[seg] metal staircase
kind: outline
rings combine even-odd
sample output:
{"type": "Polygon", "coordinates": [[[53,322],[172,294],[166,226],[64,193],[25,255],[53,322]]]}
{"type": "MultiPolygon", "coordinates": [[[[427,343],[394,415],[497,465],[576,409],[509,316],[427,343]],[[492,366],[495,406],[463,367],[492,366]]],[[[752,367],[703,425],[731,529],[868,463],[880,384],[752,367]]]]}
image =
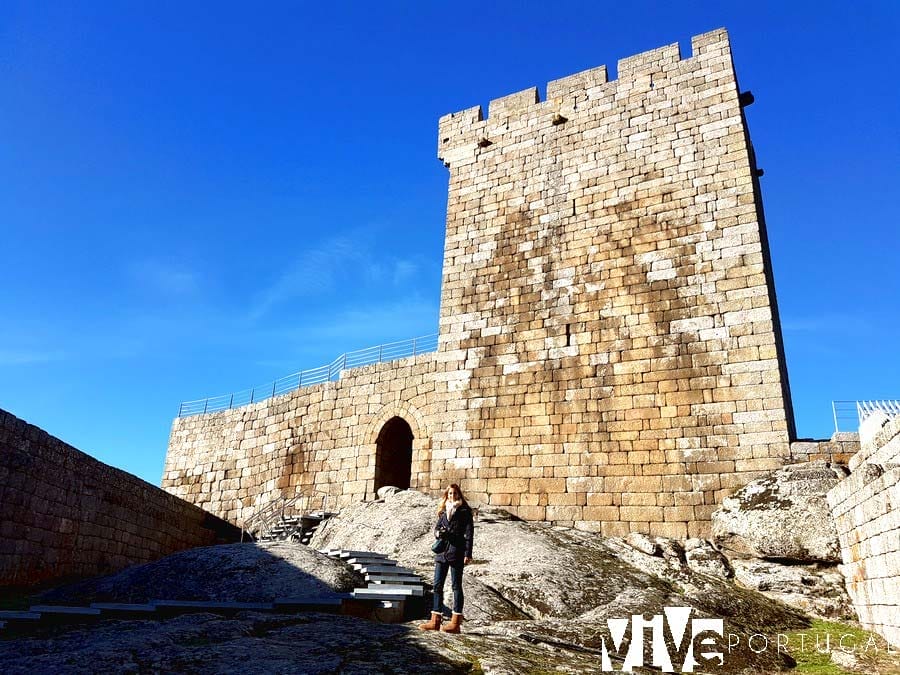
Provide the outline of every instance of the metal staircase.
{"type": "Polygon", "coordinates": [[[246,536],[252,541],[294,541],[308,545],[313,534],[320,524],[337,513],[326,510],[328,494],[316,491],[305,493],[288,498],[280,497],[268,503],[244,522],[242,529],[242,542],[246,536]],[[312,510],[312,506],[315,500],[319,500],[319,509],[312,510]]]}
{"type": "Polygon", "coordinates": [[[322,511],[316,511],[301,516],[299,515],[283,516],[257,537],[256,541],[290,541],[308,545],[313,535],[321,523],[336,514],[332,512],[322,511]]]}
{"type": "Polygon", "coordinates": [[[382,603],[383,611],[380,620],[390,622],[399,621],[423,615],[425,607],[425,593],[423,579],[413,570],[398,566],[396,561],[381,553],[335,548],[328,548],[318,551],[328,556],[342,560],[364,576],[367,583],[365,587],[356,588],[350,593],[353,599],[359,601],[377,601],[382,603]]]}

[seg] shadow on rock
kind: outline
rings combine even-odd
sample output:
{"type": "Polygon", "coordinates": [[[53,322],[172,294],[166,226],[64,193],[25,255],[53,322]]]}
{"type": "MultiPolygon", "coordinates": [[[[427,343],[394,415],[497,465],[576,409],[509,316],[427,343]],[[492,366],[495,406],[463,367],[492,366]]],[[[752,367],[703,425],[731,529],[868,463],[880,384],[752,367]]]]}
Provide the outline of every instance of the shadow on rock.
{"type": "Polygon", "coordinates": [[[154,562],[129,568],[113,575],[87,580],[45,592],[41,597],[44,603],[73,604],[95,602],[147,602],[154,599],[253,602],[271,601],[281,597],[322,597],[349,591],[364,584],[363,579],[346,565],[299,543],[275,542],[234,544],[192,549],[174,554],[154,562]]]}

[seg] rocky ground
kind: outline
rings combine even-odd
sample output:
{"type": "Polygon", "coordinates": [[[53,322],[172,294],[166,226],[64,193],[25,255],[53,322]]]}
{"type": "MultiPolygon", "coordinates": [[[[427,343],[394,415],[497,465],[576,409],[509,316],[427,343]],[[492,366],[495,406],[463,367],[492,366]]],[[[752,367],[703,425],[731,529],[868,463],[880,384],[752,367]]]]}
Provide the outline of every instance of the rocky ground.
{"type": "MultiPolygon", "coordinates": [[[[245,613],[229,618],[200,613],[161,621],[108,621],[95,626],[62,629],[0,642],[2,672],[167,672],[416,673],[423,672],[515,674],[555,672],[600,673],[602,646],[612,644],[607,619],[628,619],[632,614],[663,615],[666,607],[690,607],[691,618],[723,618],[726,637],[721,643],[725,664],[700,666],[695,672],[772,673],[792,668],[791,657],[772,648],[756,653],[749,646],[751,636],[768,636],[809,627],[808,614],[846,613],[841,580],[828,563],[792,562],[724,556],[706,540],[679,542],[634,534],[622,539],[520,521],[498,509],[481,509],[476,518],[474,560],[464,575],[467,619],[461,637],[418,631],[416,623],[388,625],[323,614],[288,616],[245,613]]],[[[329,546],[384,552],[429,579],[434,569],[430,549],[436,500],[416,492],[402,491],[378,501],[354,504],[320,528],[309,549],[299,544],[242,544],[191,550],[105,578],[74,584],[45,594],[43,601],[72,604],[99,600],[141,602],[156,598],[261,601],[285,596],[316,595],[348,590],[362,581],[343,565],[313,550],[329,546]]],[[[683,656],[666,634],[676,673],[683,656]]],[[[649,637],[644,646],[645,663],[650,664],[649,637]]],[[[614,653],[613,668],[622,668],[614,653]]]]}
{"type": "Polygon", "coordinates": [[[92,579],[48,591],[41,596],[41,604],[74,604],[96,602],[144,603],[154,599],[203,600],[247,602],[270,601],[279,597],[322,596],[349,591],[364,584],[363,578],[346,565],[305,546],[287,542],[232,544],[192,549],[174,554],[152,563],[130,567],[114,575],[92,579]]]}

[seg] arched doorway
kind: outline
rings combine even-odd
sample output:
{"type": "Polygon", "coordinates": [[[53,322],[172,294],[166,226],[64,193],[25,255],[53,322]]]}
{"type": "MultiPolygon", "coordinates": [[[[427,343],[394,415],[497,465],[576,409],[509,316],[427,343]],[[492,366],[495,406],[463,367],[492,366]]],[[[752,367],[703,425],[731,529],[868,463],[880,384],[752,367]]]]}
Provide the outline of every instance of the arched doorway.
{"type": "Polygon", "coordinates": [[[403,418],[396,416],[389,419],[383,426],[376,439],[375,473],[375,491],[384,486],[392,485],[402,489],[408,489],[410,485],[411,473],[413,433],[411,427],[403,418]]]}

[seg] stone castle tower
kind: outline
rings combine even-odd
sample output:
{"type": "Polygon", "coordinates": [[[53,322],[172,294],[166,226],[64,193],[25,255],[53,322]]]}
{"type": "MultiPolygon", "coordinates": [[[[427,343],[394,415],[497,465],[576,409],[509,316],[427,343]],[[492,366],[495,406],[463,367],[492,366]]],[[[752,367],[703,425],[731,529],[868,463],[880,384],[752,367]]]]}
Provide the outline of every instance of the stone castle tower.
{"type": "Polygon", "coordinates": [[[326,493],[339,504],[370,497],[384,483],[429,491],[457,481],[473,500],[501,506],[520,516],[614,534],[633,530],[674,537],[705,535],[710,513],[723,496],[787,459],[794,432],[755,162],[736,81],[727,34],[720,30],[692,38],[692,56],[682,59],[677,43],[621,60],[613,82],[603,66],[549,83],[543,103],[535,87],[491,102],[486,120],[479,106],[440,118],[437,152],[450,172],[438,350],[405,359],[343,371],[339,379],[224,412],[175,419],[162,483],[164,488],[236,523],[276,496],[326,493]]]}

